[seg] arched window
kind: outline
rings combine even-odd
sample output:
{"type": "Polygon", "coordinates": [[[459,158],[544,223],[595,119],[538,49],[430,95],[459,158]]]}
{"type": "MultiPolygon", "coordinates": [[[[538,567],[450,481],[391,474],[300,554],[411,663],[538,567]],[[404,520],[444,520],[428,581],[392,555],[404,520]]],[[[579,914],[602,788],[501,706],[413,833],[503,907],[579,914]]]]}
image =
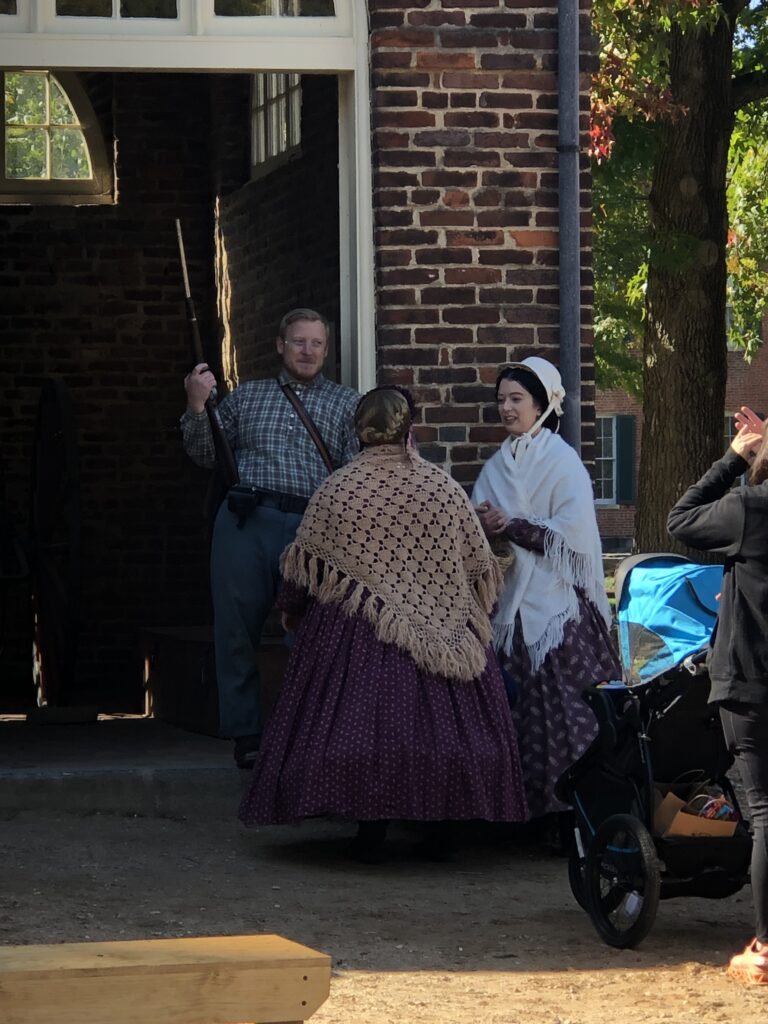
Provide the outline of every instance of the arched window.
{"type": "Polygon", "coordinates": [[[106,151],[94,111],[74,74],[45,71],[8,71],[3,71],[3,117],[0,126],[0,146],[2,153],[0,184],[0,203],[54,204],[112,203],[112,173],[106,157],[106,151]]]}

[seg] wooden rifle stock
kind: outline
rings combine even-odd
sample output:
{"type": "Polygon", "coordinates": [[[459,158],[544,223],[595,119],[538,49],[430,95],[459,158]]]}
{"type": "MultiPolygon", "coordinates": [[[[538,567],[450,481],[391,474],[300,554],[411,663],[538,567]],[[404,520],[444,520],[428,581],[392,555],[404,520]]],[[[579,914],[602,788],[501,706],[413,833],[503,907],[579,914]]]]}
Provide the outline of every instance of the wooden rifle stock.
{"type": "MultiPolygon", "coordinates": [[[[231,487],[239,483],[239,476],[233,452],[225,433],[216,401],[215,392],[212,391],[204,406],[209,420],[217,461],[227,487],[231,487]]],[[[191,294],[180,220],[176,219],[176,229],[183,280],[188,322],[190,331],[190,342],[193,365],[205,362],[199,327],[191,294]]]]}

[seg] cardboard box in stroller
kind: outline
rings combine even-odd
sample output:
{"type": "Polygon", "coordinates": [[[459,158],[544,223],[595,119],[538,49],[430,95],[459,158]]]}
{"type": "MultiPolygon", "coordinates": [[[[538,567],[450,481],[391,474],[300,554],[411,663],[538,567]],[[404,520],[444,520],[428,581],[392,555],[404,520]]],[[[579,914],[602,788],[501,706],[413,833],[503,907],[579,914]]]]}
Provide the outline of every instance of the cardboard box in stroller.
{"type": "Polygon", "coordinates": [[[657,804],[654,815],[654,832],[663,838],[671,836],[704,836],[727,837],[735,834],[738,822],[706,818],[686,810],[686,802],[671,791],[662,796],[657,790],[657,804]]]}

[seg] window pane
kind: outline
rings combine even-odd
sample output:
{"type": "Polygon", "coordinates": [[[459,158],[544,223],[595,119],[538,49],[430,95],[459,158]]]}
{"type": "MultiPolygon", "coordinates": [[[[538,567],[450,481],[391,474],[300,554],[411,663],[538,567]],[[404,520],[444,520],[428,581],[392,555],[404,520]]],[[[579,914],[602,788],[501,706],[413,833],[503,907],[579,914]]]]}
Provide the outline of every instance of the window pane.
{"type": "Polygon", "coordinates": [[[5,76],[5,124],[47,124],[47,82],[44,74],[16,73],[7,72],[5,76]]]}
{"type": "Polygon", "coordinates": [[[57,81],[51,76],[50,83],[50,123],[58,125],[73,124],[77,124],[77,118],[68,98],[62,90],[57,81]]]}
{"type": "Polygon", "coordinates": [[[55,179],[90,179],[92,176],[88,152],[83,133],[79,128],[67,128],[63,129],[51,128],[51,177],[55,179]]]}
{"type": "Polygon", "coordinates": [[[280,101],[275,104],[274,110],[275,114],[276,142],[276,147],[275,152],[278,153],[284,152],[287,148],[287,117],[286,119],[287,106],[284,101],[280,101]]]}
{"type": "Polygon", "coordinates": [[[271,0],[215,0],[214,7],[214,14],[217,16],[260,16],[271,15],[271,0]]]}
{"type": "Polygon", "coordinates": [[[335,16],[334,4],[333,0],[299,0],[299,16],[322,16],[331,17],[335,16]]]}
{"type": "Polygon", "coordinates": [[[725,447],[729,446],[736,434],[736,430],[734,418],[734,414],[726,414],[724,420],[724,437],[725,447]]]}
{"type": "Polygon", "coordinates": [[[275,112],[275,108],[274,104],[270,104],[266,109],[267,136],[266,145],[266,154],[268,158],[272,157],[278,152],[277,147],[277,134],[275,112]]]}
{"type": "Polygon", "coordinates": [[[288,146],[291,147],[298,145],[301,137],[301,100],[300,77],[298,74],[289,76],[290,82],[290,89],[288,95],[288,113],[289,129],[288,146]]]}
{"type": "Polygon", "coordinates": [[[615,499],[615,462],[613,417],[598,417],[596,421],[596,436],[594,490],[596,499],[610,501],[615,499]]]}
{"type": "Polygon", "coordinates": [[[6,177],[16,179],[44,179],[48,177],[47,133],[45,129],[37,128],[13,128],[9,127],[6,132],[6,177]]]}
{"type": "Polygon", "coordinates": [[[177,5],[176,0],[121,0],[120,9],[120,16],[126,18],[154,18],[177,19],[177,5]]]}
{"type": "Polygon", "coordinates": [[[0,14],[9,15],[15,15],[17,12],[17,7],[16,0],[0,0],[0,14]]]}
{"type": "Polygon", "coordinates": [[[56,14],[65,16],[86,17],[106,17],[111,18],[113,13],[112,6],[112,0],[56,0],[56,14]]]}
{"type": "Polygon", "coordinates": [[[254,117],[252,125],[252,164],[257,165],[263,162],[266,158],[265,141],[265,126],[263,113],[254,117]]]}

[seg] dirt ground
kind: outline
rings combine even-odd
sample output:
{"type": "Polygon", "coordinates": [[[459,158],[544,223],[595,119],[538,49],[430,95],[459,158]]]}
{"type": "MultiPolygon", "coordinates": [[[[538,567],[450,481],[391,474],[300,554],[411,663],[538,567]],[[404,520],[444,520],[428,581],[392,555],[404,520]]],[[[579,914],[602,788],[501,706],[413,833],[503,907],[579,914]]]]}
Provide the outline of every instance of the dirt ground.
{"type": "Polygon", "coordinates": [[[569,892],[564,859],[480,837],[466,838],[455,864],[428,864],[412,859],[414,835],[403,827],[394,831],[392,861],[378,866],[359,866],[343,857],[350,825],[312,820],[300,826],[242,830],[234,821],[189,821],[97,815],[85,817],[22,814],[0,824],[0,943],[7,944],[274,931],[334,956],[331,997],[312,1019],[315,1024],[631,1024],[684,1024],[767,1024],[768,991],[746,989],[724,978],[723,962],[750,937],[750,889],[724,901],[681,899],[662,903],[651,933],[636,951],[616,951],[602,944],[569,892]]]}

